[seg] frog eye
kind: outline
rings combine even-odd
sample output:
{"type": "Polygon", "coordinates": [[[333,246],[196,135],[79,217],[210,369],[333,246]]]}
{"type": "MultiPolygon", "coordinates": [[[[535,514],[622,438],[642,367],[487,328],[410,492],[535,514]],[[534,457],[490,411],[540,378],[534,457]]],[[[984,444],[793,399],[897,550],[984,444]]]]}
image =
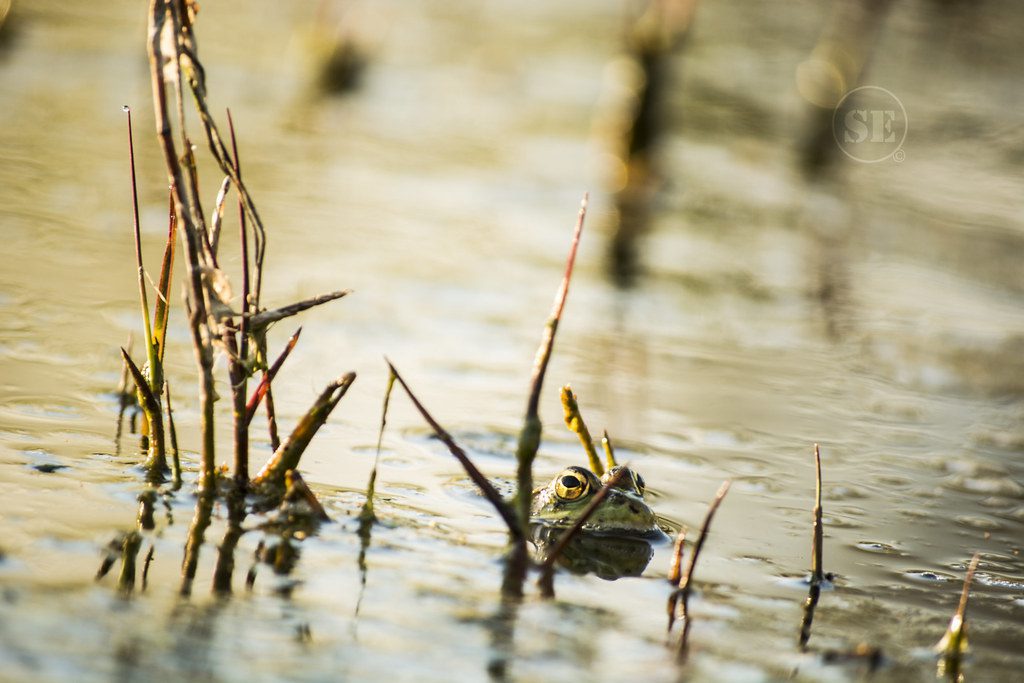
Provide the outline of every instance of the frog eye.
{"type": "Polygon", "coordinates": [[[579,499],[588,493],[590,485],[588,480],[578,473],[568,470],[557,478],[555,486],[555,493],[561,500],[571,501],[579,499]]]}

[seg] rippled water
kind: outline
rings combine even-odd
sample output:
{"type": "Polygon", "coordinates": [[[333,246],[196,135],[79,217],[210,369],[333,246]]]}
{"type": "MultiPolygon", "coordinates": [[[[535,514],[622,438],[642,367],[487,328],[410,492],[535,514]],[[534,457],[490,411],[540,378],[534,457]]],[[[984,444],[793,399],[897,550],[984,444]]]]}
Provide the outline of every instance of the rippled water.
{"type": "MultiPolygon", "coordinates": [[[[114,446],[118,348],[137,324],[122,104],[135,106],[147,263],[157,263],[165,208],[163,165],[152,139],[143,9],[136,3],[73,4],[36,0],[17,4],[0,53],[0,224],[7,254],[0,276],[0,679],[147,680],[185,675],[201,680],[451,679],[672,680],[678,671],[663,642],[669,546],[659,546],[643,577],[611,580],[559,573],[552,603],[531,596],[516,610],[499,603],[501,524],[402,398],[396,398],[378,488],[380,518],[361,573],[354,518],[372,461],[387,354],[488,475],[509,479],[529,371],[583,189],[593,190],[593,206],[542,406],[546,438],[535,472],[542,481],[583,456],[562,424],[556,386],[572,381],[593,430],[607,428],[648,483],[654,508],[671,523],[696,527],[721,480],[734,480],[700,562],[688,675],[702,680],[856,680],[864,665],[826,663],[815,653],[867,643],[884,649],[883,680],[931,679],[931,653],[957,603],[965,565],[975,550],[983,552],[971,603],[970,679],[1011,681],[1024,666],[1024,561],[1020,556],[1024,514],[1024,325],[1020,162],[1024,157],[1014,4],[992,1],[976,11],[921,1],[892,8],[866,78],[898,94],[911,119],[905,161],[868,165],[842,161],[832,182],[810,182],[798,171],[797,144],[808,124],[792,78],[829,14],[819,3],[795,2],[756,10],[735,1],[700,6],[690,43],[674,64],[673,124],[663,146],[665,184],[640,254],[645,273],[630,290],[614,287],[604,265],[611,200],[602,193],[603,151],[591,131],[619,42],[620,3],[368,3],[349,17],[372,39],[373,51],[360,91],[341,99],[310,99],[306,34],[313,10],[293,3],[202,3],[198,35],[215,106],[233,108],[246,175],[271,233],[265,300],[272,305],[346,286],[356,294],[303,317],[304,337],[275,387],[282,421],[290,426],[329,378],[353,369],[360,377],[303,460],[302,470],[336,521],[300,544],[301,559],[287,578],[260,565],[252,593],[242,585],[261,534],[241,537],[232,598],[216,598],[207,591],[225,523],[214,518],[191,599],[178,599],[182,551],[195,500],[185,491],[159,507],[148,587],[126,601],[109,578],[92,580],[109,540],[132,527],[142,480],[130,437],[114,446]],[[809,556],[815,440],[823,445],[826,568],[837,576],[820,601],[808,655],[796,648],[809,556]]],[[[168,356],[181,434],[192,467],[198,439],[191,350],[177,308],[168,356]]],[[[211,204],[218,175],[202,168],[211,204]]],[[[279,325],[270,345],[282,345],[292,329],[279,325]]]]}

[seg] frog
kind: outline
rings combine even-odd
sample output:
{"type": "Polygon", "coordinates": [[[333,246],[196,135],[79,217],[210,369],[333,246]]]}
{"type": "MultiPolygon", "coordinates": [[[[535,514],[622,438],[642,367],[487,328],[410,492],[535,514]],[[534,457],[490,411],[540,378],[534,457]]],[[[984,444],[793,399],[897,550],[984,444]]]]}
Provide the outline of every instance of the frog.
{"type": "Polygon", "coordinates": [[[582,532],[644,538],[659,538],[663,536],[656,515],[643,498],[646,487],[643,477],[626,466],[616,465],[603,472],[600,477],[587,467],[571,466],[564,469],[545,486],[535,489],[532,494],[531,521],[538,525],[552,527],[571,527],[599,490],[620,470],[626,470],[598,508],[583,526],[582,532]]]}

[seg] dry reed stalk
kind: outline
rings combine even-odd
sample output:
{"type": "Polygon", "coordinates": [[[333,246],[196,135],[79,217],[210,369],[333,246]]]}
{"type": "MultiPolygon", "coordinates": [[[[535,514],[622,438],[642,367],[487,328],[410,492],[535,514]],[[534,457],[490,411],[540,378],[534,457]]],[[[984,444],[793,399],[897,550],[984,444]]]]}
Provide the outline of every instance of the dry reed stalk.
{"type": "Polygon", "coordinates": [[[532,465],[540,444],[542,429],[539,413],[539,401],[545,375],[552,354],[554,342],[566,301],[588,203],[588,195],[584,193],[573,235],[562,280],[555,297],[550,316],[546,322],[542,338],[535,360],[531,377],[530,388],[523,426],[519,437],[516,454],[517,464],[517,482],[516,505],[520,528],[519,538],[527,538],[532,492],[532,465]]]}

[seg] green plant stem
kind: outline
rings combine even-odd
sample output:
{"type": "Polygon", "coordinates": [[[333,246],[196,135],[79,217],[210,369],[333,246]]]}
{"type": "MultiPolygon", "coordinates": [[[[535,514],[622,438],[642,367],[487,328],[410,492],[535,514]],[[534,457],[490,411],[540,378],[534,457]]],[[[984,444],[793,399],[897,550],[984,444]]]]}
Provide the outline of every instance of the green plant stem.
{"type": "Polygon", "coordinates": [[[160,406],[147,383],[143,374],[131,359],[126,350],[122,348],[122,355],[135,383],[141,400],[142,407],[150,425],[150,431],[149,448],[145,466],[149,480],[156,483],[162,480],[164,474],[167,470],[164,437],[163,424],[160,406]]]}
{"type": "Polygon", "coordinates": [[[540,445],[542,426],[539,414],[539,401],[545,375],[552,353],[557,330],[565,304],[588,203],[588,194],[582,199],[562,281],[556,294],[549,319],[546,323],[533,368],[526,411],[516,450],[517,466],[517,478],[516,507],[520,528],[519,537],[526,538],[529,534],[529,520],[533,486],[532,465],[540,445]]]}

